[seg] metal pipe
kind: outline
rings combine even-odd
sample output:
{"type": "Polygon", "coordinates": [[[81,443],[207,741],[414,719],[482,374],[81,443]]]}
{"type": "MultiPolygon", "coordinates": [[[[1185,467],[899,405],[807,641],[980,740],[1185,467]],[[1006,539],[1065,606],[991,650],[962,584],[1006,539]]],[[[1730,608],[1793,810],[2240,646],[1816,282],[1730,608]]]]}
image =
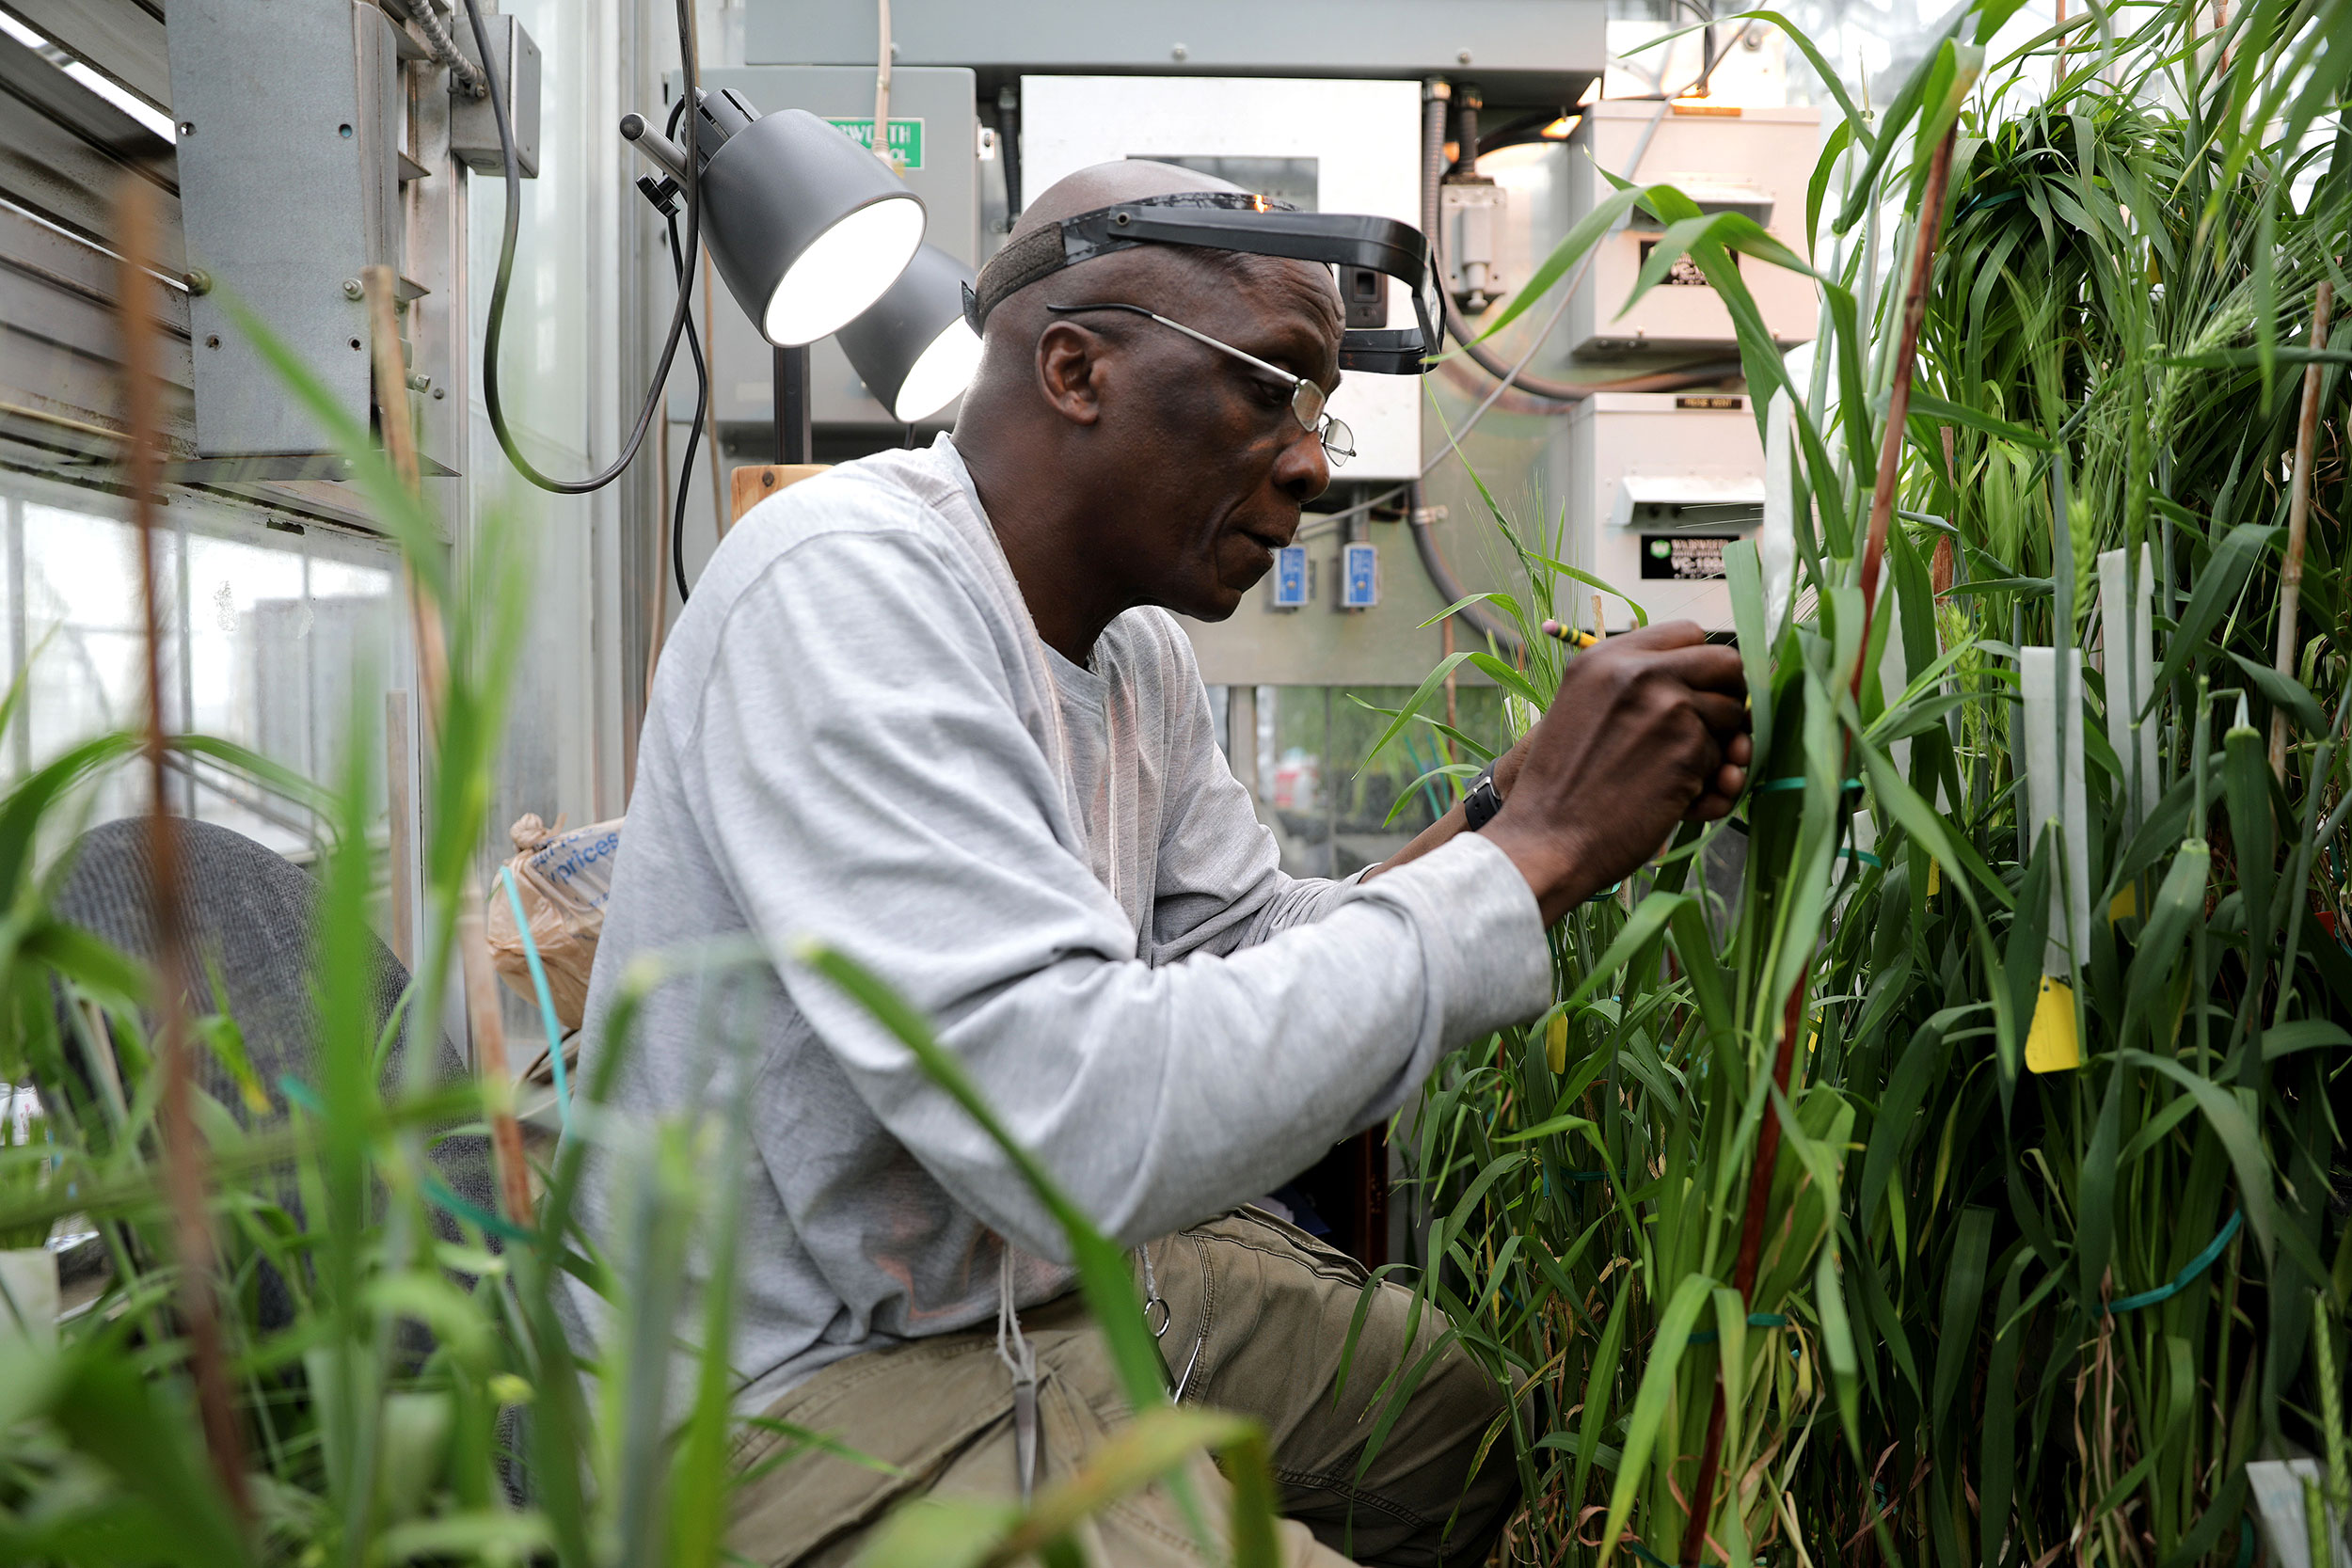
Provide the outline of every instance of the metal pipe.
{"type": "Polygon", "coordinates": [[[1456,118],[1456,137],[1457,154],[1453,172],[1457,179],[1474,179],[1477,173],[1476,165],[1479,152],[1479,118],[1483,103],[1483,93],[1475,85],[1465,84],[1460,90],[1456,118]]]}
{"type": "MultiPolygon", "coordinates": [[[[1423,505],[1422,487],[1417,480],[1407,487],[1406,520],[1422,568],[1445,603],[1452,606],[1470,595],[1444,559],[1432,531],[1429,510],[1423,505]]],[[[1454,612],[1481,635],[1489,639],[1507,657],[1516,657],[1523,643],[1518,632],[1483,605],[1469,605],[1454,612]]]]}
{"type": "Polygon", "coordinates": [[[452,36],[434,10],[433,0],[416,0],[407,13],[424,35],[433,58],[449,69],[454,85],[469,98],[478,101],[487,96],[488,85],[482,70],[467,59],[457,48],[452,36]]]}
{"type": "Polygon", "coordinates": [[[781,465],[803,465],[811,461],[810,351],[807,345],[774,348],[772,396],[776,462],[781,465]]]}
{"type": "Polygon", "coordinates": [[[620,134],[646,157],[684,189],[689,182],[684,152],[665,135],[653,130],[640,114],[632,112],[622,117],[618,127],[620,134]]]}

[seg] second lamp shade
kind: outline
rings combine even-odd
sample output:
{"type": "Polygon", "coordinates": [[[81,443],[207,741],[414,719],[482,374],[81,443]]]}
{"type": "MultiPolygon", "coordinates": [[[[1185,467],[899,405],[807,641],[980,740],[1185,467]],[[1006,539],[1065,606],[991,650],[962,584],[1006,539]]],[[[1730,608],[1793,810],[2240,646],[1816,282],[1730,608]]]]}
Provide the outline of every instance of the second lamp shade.
{"type": "Polygon", "coordinates": [[[923,245],[888,290],[872,306],[838,332],[838,341],[870,394],[902,422],[911,423],[939,412],[961,393],[977,368],[982,343],[964,320],[961,295],[976,275],[952,256],[933,245],[923,245]]]}

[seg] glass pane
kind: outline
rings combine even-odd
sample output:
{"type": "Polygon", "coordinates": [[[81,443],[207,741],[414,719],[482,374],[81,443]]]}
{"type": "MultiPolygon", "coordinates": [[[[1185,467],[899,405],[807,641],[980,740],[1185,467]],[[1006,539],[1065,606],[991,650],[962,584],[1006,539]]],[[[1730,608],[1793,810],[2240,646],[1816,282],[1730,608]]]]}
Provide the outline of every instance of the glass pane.
{"type": "MultiPolygon", "coordinates": [[[[237,512],[179,497],[164,512],[171,531],[159,538],[163,588],[163,679],[167,725],[232,740],[313,780],[336,782],[355,711],[380,730],[385,676],[398,649],[391,621],[394,552],[371,541],[273,532],[237,512]]],[[[8,606],[11,650],[31,649],[24,721],[5,752],[13,769],[40,766],[78,742],[110,730],[144,724],[146,671],[135,531],[123,519],[72,505],[25,499],[17,505],[10,535],[21,542],[22,601],[8,606]]],[[[304,859],[314,847],[319,829],[305,806],[209,759],[177,755],[172,807],[223,824],[289,856],[304,859]]],[[[82,822],[101,822],[146,809],[149,788],[141,769],[123,767],[102,779],[82,822]]]]}
{"type": "MultiPolygon", "coordinates": [[[[24,717],[29,762],[37,768],[81,741],[112,729],[135,726],[143,721],[145,675],[135,531],[121,521],[51,505],[26,504],[24,513],[25,630],[32,656],[24,717]]],[[[145,798],[134,773],[118,769],[101,784],[88,820],[102,822],[135,810],[145,798]]],[[[167,538],[162,559],[167,581],[174,581],[175,544],[167,538]]],[[[171,690],[171,661],[167,662],[167,693],[171,690]]]]}
{"type": "MultiPolygon", "coordinates": [[[[244,744],[299,773],[313,773],[310,716],[297,695],[305,659],[299,638],[304,620],[303,562],[296,550],[197,533],[189,538],[189,658],[192,730],[244,744]]],[[[196,813],[285,853],[309,848],[314,828],[307,812],[206,761],[191,760],[196,813]]]]}
{"type": "MultiPolygon", "coordinates": [[[[1295,876],[1344,877],[1387,859],[1450,808],[1458,792],[1452,779],[1423,776],[1447,764],[1478,762],[1476,754],[1454,748],[1430,724],[1412,723],[1375,759],[1367,756],[1391,721],[1390,714],[1412,697],[1410,688],[1258,688],[1262,789],[1281,849],[1284,869],[1295,876]]],[[[1491,687],[1463,683],[1454,695],[1454,725],[1485,745],[1496,746],[1503,724],[1499,692],[1491,687]]],[[[1447,717],[1441,696],[1424,711],[1434,721],[1447,717]]]]}
{"type": "Polygon", "coordinates": [[[389,569],[362,567],[312,556],[309,562],[308,637],[304,661],[312,735],[312,776],[327,782],[341,781],[350,766],[349,746],[354,723],[365,726],[376,779],[371,811],[382,810],[384,799],[381,775],[385,752],[383,699],[395,658],[393,575],[389,569]]]}

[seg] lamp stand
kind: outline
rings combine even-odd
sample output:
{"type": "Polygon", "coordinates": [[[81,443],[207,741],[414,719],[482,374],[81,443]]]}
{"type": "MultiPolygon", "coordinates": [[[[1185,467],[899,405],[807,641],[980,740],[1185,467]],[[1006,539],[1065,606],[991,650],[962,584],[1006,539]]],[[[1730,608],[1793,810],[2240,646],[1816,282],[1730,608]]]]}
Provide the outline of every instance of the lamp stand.
{"type": "Polygon", "coordinates": [[[812,438],[810,406],[810,349],[806,344],[795,347],[775,347],[772,352],[772,401],[776,462],[785,465],[803,465],[811,461],[812,438]]]}

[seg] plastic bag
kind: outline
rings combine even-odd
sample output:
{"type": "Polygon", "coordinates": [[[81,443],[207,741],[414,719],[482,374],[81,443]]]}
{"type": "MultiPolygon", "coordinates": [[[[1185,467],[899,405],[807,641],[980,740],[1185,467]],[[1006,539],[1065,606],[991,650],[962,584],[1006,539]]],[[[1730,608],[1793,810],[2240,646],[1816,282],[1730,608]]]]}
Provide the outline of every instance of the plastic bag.
{"type": "MultiPolygon", "coordinates": [[[[558,1021],[567,1032],[580,1028],[624,820],[619,818],[570,831],[549,830],[535,814],[525,814],[509,830],[517,853],[508,861],[546,976],[558,1021]]],[[[485,927],[494,964],[507,985],[535,1006],[537,993],[501,877],[488,889],[485,927]]]]}

